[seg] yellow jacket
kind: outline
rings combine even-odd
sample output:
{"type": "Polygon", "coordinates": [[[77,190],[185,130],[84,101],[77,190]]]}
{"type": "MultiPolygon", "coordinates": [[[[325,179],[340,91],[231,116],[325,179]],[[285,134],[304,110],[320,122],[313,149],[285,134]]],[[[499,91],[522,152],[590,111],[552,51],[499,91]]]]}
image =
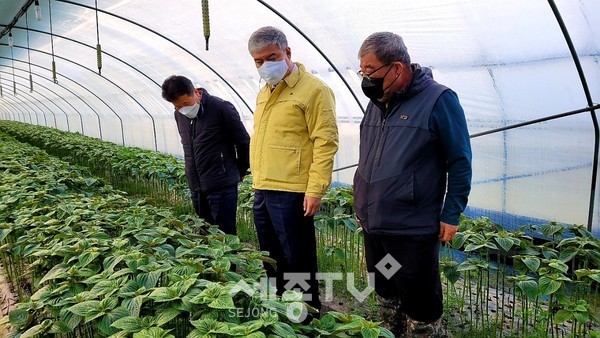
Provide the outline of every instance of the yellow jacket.
{"type": "Polygon", "coordinates": [[[269,89],[270,85],[266,84],[258,94],[256,108],[254,115],[254,130],[250,143],[250,163],[254,189],[298,192],[303,192],[308,196],[320,198],[324,195],[331,182],[334,156],[338,148],[338,133],[335,114],[335,100],[332,90],[318,78],[307,72],[302,64],[297,63],[298,68],[279,83],[272,93],[269,89]]]}

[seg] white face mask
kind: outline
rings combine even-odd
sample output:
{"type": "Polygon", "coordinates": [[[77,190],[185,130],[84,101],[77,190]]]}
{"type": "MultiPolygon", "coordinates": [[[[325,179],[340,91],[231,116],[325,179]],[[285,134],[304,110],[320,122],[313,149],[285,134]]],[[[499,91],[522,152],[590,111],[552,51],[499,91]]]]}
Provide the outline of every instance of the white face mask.
{"type": "Polygon", "coordinates": [[[264,79],[268,84],[275,85],[280,82],[283,78],[288,69],[288,66],[285,59],[279,61],[265,61],[262,66],[257,69],[260,77],[264,79]]]}
{"type": "Polygon", "coordinates": [[[181,114],[189,118],[195,118],[199,112],[200,106],[198,103],[196,103],[192,106],[186,106],[179,109],[178,110],[181,114]]]}

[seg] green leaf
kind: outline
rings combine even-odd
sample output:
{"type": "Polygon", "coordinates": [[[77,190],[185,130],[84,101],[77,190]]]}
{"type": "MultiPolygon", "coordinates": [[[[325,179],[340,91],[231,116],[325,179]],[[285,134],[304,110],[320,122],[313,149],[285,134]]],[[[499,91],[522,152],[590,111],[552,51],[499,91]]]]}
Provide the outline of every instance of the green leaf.
{"type": "Polygon", "coordinates": [[[165,324],[178,316],[181,312],[179,310],[171,308],[161,310],[155,317],[157,327],[158,326],[161,326],[165,324]]]}
{"type": "Polygon", "coordinates": [[[599,283],[600,283],[600,273],[594,273],[592,274],[591,274],[587,277],[589,278],[599,283]]]}
{"type": "Polygon", "coordinates": [[[523,258],[522,256],[522,261],[527,267],[531,272],[536,272],[540,266],[541,262],[539,258],[535,257],[528,256],[524,256],[523,258]]]}
{"type": "Polygon", "coordinates": [[[363,327],[361,330],[361,334],[363,338],[376,338],[379,336],[380,330],[375,328],[367,328],[363,327]]]}
{"type": "Polygon", "coordinates": [[[474,251],[479,249],[485,246],[482,244],[476,244],[470,243],[468,244],[467,244],[464,250],[466,252],[474,251]]]}
{"type": "Polygon", "coordinates": [[[10,229],[2,228],[4,229],[0,229],[0,241],[3,241],[12,231],[12,229],[8,228],[10,229]]]}
{"type": "Polygon", "coordinates": [[[590,318],[589,314],[586,312],[575,312],[574,311],[573,316],[579,323],[583,324],[588,322],[590,318]]]}
{"type": "Polygon", "coordinates": [[[143,273],[137,276],[136,279],[139,283],[149,289],[156,287],[157,284],[162,274],[162,271],[152,271],[147,273],[143,273]]]}
{"type": "Polygon", "coordinates": [[[16,310],[12,310],[9,314],[9,323],[13,326],[17,327],[24,326],[29,320],[30,316],[29,312],[25,309],[14,309],[16,310]]]}
{"type": "Polygon", "coordinates": [[[197,329],[196,329],[192,331],[185,337],[188,338],[214,338],[218,337],[216,335],[212,335],[206,334],[203,332],[197,329]]]}
{"type": "Polygon", "coordinates": [[[491,242],[487,242],[483,244],[485,248],[486,247],[494,250],[496,250],[499,248],[493,243],[491,242]]]}
{"type": "Polygon", "coordinates": [[[32,327],[23,333],[21,334],[19,338],[33,338],[44,333],[47,329],[41,324],[39,324],[32,327]]]}
{"type": "Polygon", "coordinates": [[[517,285],[522,292],[529,298],[534,299],[537,297],[539,290],[537,282],[533,280],[523,280],[525,281],[521,281],[517,282],[517,285]]]}
{"type": "Polygon", "coordinates": [[[169,287],[158,287],[148,296],[152,299],[157,302],[165,302],[175,300],[181,298],[179,297],[179,293],[176,289],[169,287]]]}
{"type": "Polygon", "coordinates": [[[122,303],[123,307],[126,308],[130,316],[135,317],[139,317],[140,312],[144,297],[145,296],[139,296],[132,298],[124,299],[122,303]]]}
{"type": "Polygon", "coordinates": [[[280,337],[287,337],[291,336],[292,337],[296,337],[296,334],[291,326],[285,323],[281,322],[274,324],[273,327],[272,333],[280,337]]]}
{"type": "Polygon", "coordinates": [[[113,278],[117,278],[122,276],[127,275],[133,274],[134,271],[129,268],[123,268],[113,273],[110,277],[113,278]]]}
{"type": "MultiPolygon", "coordinates": [[[[72,333],[74,328],[70,328],[65,322],[61,320],[53,324],[51,328],[48,333],[55,334],[65,334],[72,333]]],[[[76,315],[70,314],[74,317],[76,315]]]]}
{"type": "Polygon", "coordinates": [[[340,260],[344,260],[345,258],[345,253],[344,249],[337,247],[334,250],[334,254],[336,258],[340,260]]]}
{"type": "Polygon", "coordinates": [[[86,301],[78,304],[76,304],[67,309],[69,310],[69,311],[77,315],[84,317],[92,316],[100,312],[99,308],[100,302],[101,301],[91,300],[90,301],[86,301]]]}
{"type": "Polygon", "coordinates": [[[91,263],[92,262],[100,255],[100,252],[99,252],[93,251],[95,252],[86,252],[79,256],[79,268],[84,267],[91,263]]]}
{"type": "Polygon", "coordinates": [[[128,310],[122,307],[117,307],[105,315],[104,315],[98,324],[97,323],[98,327],[104,334],[109,335],[119,332],[119,329],[115,328],[111,326],[114,322],[122,318],[129,316],[128,310]]]}
{"type": "Polygon", "coordinates": [[[137,332],[141,330],[142,328],[141,322],[141,318],[140,318],[128,316],[119,319],[115,321],[111,324],[111,328],[112,327],[123,330],[129,332],[137,332]]]}
{"type": "Polygon", "coordinates": [[[351,231],[351,232],[355,232],[357,230],[358,226],[358,225],[355,219],[353,218],[346,218],[342,220],[347,229],[351,231]]]}
{"type": "Polygon", "coordinates": [[[39,281],[39,285],[40,285],[49,280],[55,279],[58,278],[63,278],[67,276],[67,270],[68,272],[69,268],[70,267],[65,264],[59,264],[55,266],[39,281]]]}
{"type": "Polygon", "coordinates": [[[281,297],[281,301],[284,302],[302,302],[302,293],[292,290],[288,290],[284,291],[281,297]]]}
{"type": "Polygon", "coordinates": [[[451,266],[444,266],[442,267],[442,271],[444,275],[448,280],[451,284],[453,284],[457,282],[460,277],[460,273],[457,269],[457,265],[453,265],[451,266]]]}
{"type": "Polygon", "coordinates": [[[577,254],[577,249],[572,247],[568,247],[560,251],[559,257],[558,259],[563,262],[565,263],[571,261],[577,254]]]}
{"type": "Polygon", "coordinates": [[[380,336],[382,337],[389,338],[393,338],[395,337],[393,333],[387,329],[383,327],[381,327],[380,330],[380,336]]]}
{"type": "Polygon", "coordinates": [[[161,328],[156,327],[152,327],[152,328],[142,330],[142,331],[133,334],[133,338],[174,338],[176,337],[168,333],[170,330],[168,331],[161,328]]]}
{"type": "Polygon", "coordinates": [[[567,265],[560,261],[554,260],[548,264],[550,266],[557,270],[558,270],[563,273],[566,273],[568,270],[569,269],[567,265]]]}
{"type": "Polygon", "coordinates": [[[81,322],[81,317],[74,314],[70,312],[66,312],[65,315],[61,316],[60,321],[56,323],[56,325],[61,327],[61,329],[65,329],[69,331],[60,333],[68,333],[73,332],[73,331],[81,322]]]}
{"type": "Polygon", "coordinates": [[[111,294],[117,290],[119,286],[118,281],[116,280],[110,279],[112,280],[103,280],[98,282],[94,285],[90,291],[90,293],[94,295],[95,296],[94,298],[111,294]]]}
{"type": "Polygon", "coordinates": [[[109,256],[111,257],[106,257],[103,262],[103,266],[105,271],[111,271],[111,273],[116,266],[118,264],[123,260],[123,257],[121,256],[109,256]]]}
{"type": "Polygon", "coordinates": [[[539,294],[542,295],[549,295],[554,293],[559,290],[562,285],[563,284],[559,282],[549,278],[545,276],[541,276],[539,280],[539,294]]]}
{"type": "Polygon", "coordinates": [[[556,324],[561,324],[573,318],[573,314],[569,311],[564,309],[561,309],[555,314],[553,319],[556,324]]]}
{"type": "Polygon", "coordinates": [[[208,304],[209,307],[219,309],[235,309],[235,306],[232,297],[227,293],[219,295],[219,297],[208,304]]]}
{"type": "Polygon", "coordinates": [[[508,252],[513,245],[514,241],[510,238],[496,237],[495,240],[502,249],[506,252],[508,252]]]}
{"type": "Polygon", "coordinates": [[[354,321],[346,323],[337,327],[337,330],[361,330],[363,326],[361,322],[358,320],[354,320],[354,321]]]}
{"type": "Polygon", "coordinates": [[[464,261],[457,267],[457,271],[461,272],[462,271],[468,271],[477,270],[477,266],[476,266],[472,263],[468,261],[464,261]]]}

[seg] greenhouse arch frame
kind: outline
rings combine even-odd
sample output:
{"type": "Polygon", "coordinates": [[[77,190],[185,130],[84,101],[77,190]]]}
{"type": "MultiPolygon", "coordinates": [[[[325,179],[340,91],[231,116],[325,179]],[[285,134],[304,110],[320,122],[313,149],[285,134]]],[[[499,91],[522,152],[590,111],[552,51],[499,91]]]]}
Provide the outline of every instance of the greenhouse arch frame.
{"type": "Polygon", "coordinates": [[[362,93],[357,75],[359,45],[370,34],[377,31],[391,31],[403,36],[413,61],[431,68],[437,81],[452,88],[458,95],[465,110],[473,149],[473,184],[466,215],[485,216],[508,228],[554,221],[568,225],[583,224],[596,236],[600,235],[600,200],[598,182],[600,134],[596,112],[600,107],[600,2],[592,0],[470,1],[449,0],[388,2],[379,0],[357,1],[227,0],[209,1],[210,24],[203,22],[200,0],[183,0],[171,3],[157,0],[40,0],[41,20],[36,20],[33,0],[0,0],[0,118],[76,132],[119,144],[183,156],[170,104],[161,98],[160,83],[171,74],[184,74],[209,92],[233,103],[248,130],[252,131],[254,101],[262,84],[247,50],[247,39],[254,30],[267,24],[280,28],[288,35],[293,60],[304,63],[309,71],[324,80],[334,91],[341,145],[335,159],[334,181],[350,185],[358,157],[358,129],[367,101],[362,93]]]}

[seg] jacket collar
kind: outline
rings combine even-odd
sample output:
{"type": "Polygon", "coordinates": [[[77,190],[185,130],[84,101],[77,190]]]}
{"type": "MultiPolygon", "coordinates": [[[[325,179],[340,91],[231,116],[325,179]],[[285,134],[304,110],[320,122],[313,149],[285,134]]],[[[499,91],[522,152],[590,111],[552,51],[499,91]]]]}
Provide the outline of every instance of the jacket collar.
{"type": "Polygon", "coordinates": [[[294,63],[297,67],[297,69],[296,69],[286,77],[283,79],[289,87],[294,87],[298,82],[302,76],[306,71],[305,66],[302,64],[298,62],[294,62],[294,63]]]}
{"type": "Polygon", "coordinates": [[[206,103],[207,99],[211,96],[206,89],[202,88],[197,88],[197,90],[201,92],[201,99],[200,104],[202,105],[206,103]]]}
{"type": "MultiPolygon", "coordinates": [[[[294,87],[306,71],[305,66],[302,64],[298,62],[294,62],[295,68],[297,68],[293,71],[287,76],[281,81],[283,81],[290,87],[294,87]]],[[[271,89],[271,85],[267,83],[266,83],[261,90],[269,90],[271,89]]]]}
{"type": "Polygon", "coordinates": [[[434,82],[433,76],[430,68],[422,67],[418,63],[414,63],[410,65],[413,73],[411,81],[403,90],[392,93],[386,109],[386,104],[378,101],[370,101],[383,112],[395,106],[401,102],[405,101],[416,95],[434,82]]]}
{"type": "Polygon", "coordinates": [[[404,90],[393,93],[390,101],[401,100],[405,100],[410,98],[418,94],[432,83],[434,82],[432,73],[430,68],[425,67],[421,67],[419,64],[415,63],[411,65],[411,69],[413,73],[413,76],[410,83],[408,85],[404,90]]]}

